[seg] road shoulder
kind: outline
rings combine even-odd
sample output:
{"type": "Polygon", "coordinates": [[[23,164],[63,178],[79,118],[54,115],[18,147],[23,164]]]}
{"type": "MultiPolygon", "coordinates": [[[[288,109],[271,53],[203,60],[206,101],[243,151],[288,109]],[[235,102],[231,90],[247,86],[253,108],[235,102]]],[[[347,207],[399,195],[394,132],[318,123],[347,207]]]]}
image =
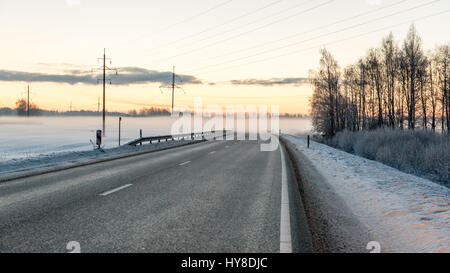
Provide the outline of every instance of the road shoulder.
{"type": "Polygon", "coordinates": [[[368,252],[365,248],[367,243],[372,240],[368,230],[363,224],[359,222],[345,203],[332,189],[325,179],[320,174],[306,157],[302,155],[290,141],[285,138],[281,137],[281,141],[286,148],[289,160],[292,167],[294,179],[291,180],[297,183],[292,186],[291,195],[295,195],[291,199],[302,200],[297,206],[296,212],[301,211],[305,211],[312,242],[312,248],[314,252],[328,253],[329,252],[337,253],[344,252],[368,252]]]}

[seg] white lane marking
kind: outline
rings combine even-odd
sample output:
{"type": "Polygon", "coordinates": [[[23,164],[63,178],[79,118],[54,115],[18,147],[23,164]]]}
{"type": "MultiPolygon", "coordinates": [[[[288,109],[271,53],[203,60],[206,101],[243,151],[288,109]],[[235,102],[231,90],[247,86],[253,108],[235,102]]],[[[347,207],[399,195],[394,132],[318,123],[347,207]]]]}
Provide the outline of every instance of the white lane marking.
{"type": "Polygon", "coordinates": [[[212,154],[216,153],[216,151],[212,151],[212,152],[209,153],[212,154]]]}
{"type": "Polygon", "coordinates": [[[132,184],[128,184],[124,185],[120,187],[107,191],[98,195],[102,196],[106,196],[113,193],[126,188],[132,186],[132,184]]]}
{"type": "Polygon", "coordinates": [[[281,208],[280,231],[280,253],[292,253],[292,245],[291,232],[290,215],[289,200],[287,178],[285,158],[281,145],[279,148],[281,153],[282,175],[281,201],[281,208]]]}
{"type": "Polygon", "coordinates": [[[180,163],[179,166],[181,166],[191,163],[191,161],[185,161],[187,162],[180,163]]]}
{"type": "Polygon", "coordinates": [[[228,144],[227,146],[226,144],[225,148],[229,148],[228,144]]]}

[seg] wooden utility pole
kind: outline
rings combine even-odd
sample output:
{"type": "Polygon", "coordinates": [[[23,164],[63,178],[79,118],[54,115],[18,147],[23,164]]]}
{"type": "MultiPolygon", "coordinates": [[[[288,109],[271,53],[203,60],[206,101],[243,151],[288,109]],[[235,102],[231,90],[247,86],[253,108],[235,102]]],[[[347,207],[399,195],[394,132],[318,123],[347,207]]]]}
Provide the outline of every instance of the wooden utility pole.
{"type": "Polygon", "coordinates": [[[102,128],[103,136],[105,136],[105,110],[106,112],[105,103],[105,98],[106,84],[106,51],[104,48],[103,63],[103,109],[102,124],[102,128]]]}
{"type": "Polygon", "coordinates": [[[28,83],[27,90],[27,117],[29,117],[30,113],[30,90],[29,85],[28,83]]]}
{"type": "MultiPolygon", "coordinates": [[[[109,60],[111,64],[112,62],[110,58],[106,58],[106,49],[104,49],[104,53],[102,58],[98,58],[98,60],[101,60],[103,64],[101,68],[102,72],[102,79],[97,79],[97,84],[99,80],[101,80],[103,85],[103,104],[102,125],[102,133],[104,137],[106,134],[105,122],[106,118],[106,81],[108,80],[106,77],[106,71],[113,70],[117,71],[116,72],[116,76],[118,74],[117,69],[113,68],[110,68],[106,66],[106,61],[109,60]]],[[[109,80],[109,81],[111,85],[111,80],[109,80]]]]}
{"type": "Polygon", "coordinates": [[[175,66],[173,66],[172,81],[172,105],[171,112],[173,115],[174,103],[174,99],[175,83],[175,66]]]}
{"type": "MultiPolygon", "coordinates": [[[[160,89],[165,89],[170,90],[172,94],[171,103],[171,112],[173,115],[174,111],[174,101],[175,91],[176,89],[180,89],[184,91],[182,87],[176,84],[176,77],[177,77],[175,73],[175,66],[173,66],[172,78],[172,82],[171,85],[164,85],[160,86],[160,89]]],[[[182,80],[180,79],[179,79],[180,81],[182,80]]]]}

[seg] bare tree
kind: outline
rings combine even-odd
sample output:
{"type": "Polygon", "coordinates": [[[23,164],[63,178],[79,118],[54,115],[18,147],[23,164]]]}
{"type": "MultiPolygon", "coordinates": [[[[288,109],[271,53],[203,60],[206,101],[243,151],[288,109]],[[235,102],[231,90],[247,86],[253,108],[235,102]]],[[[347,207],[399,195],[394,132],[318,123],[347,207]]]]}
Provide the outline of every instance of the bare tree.
{"type": "Polygon", "coordinates": [[[441,95],[441,122],[442,131],[443,133],[446,129],[448,134],[450,134],[450,115],[449,117],[450,109],[450,93],[449,89],[450,81],[450,45],[447,45],[438,47],[436,54],[436,59],[438,82],[439,87],[441,95]]]}
{"type": "Polygon", "coordinates": [[[383,124],[383,106],[382,108],[384,95],[382,84],[382,76],[379,50],[375,49],[371,49],[368,53],[367,60],[368,74],[369,74],[371,89],[371,100],[372,122],[372,126],[375,127],[375,123],[377,127],[381,127],[383,124]],[[377,121],[375,122],[375,110],[377,113],[377,121]]]}
{"type": "Polygon", "coordinates": [[[417,86],[419,71],[424,64],[424,55],[422,47],[422,43],[421,39],[418,34],[413,24],[410,28],[403,46],[404,55],[405,59],[405,66],[402,68],[406,70],[408,89],[407,97],[408,117],[408,128],[414,130],[416,121],[417,86]]]}
{"type": "Polygon", "coordinates": [[[313,94],[311,101],[313,120],[314,129],[328,137],[334,136],[337,130],[337,124],[339,123],[338,108],[339,85],[340,71],[339,65],[332,55],[326,49],[322,49],[319,69],[317,72],[311,71],[310,76],[310,81],[313,86],[313,94]]]}
{"type": "Polygon", "coordinates": [[[396,84],[397,66],[396,57],[398,53],[398,48],[394,41],[393,35],[391,32],[387,37],[383,39],[382,45],[381,49],[384,67],[384,77],[385,83],[388,114],[389,121],[388,123],[390,127],[394,128],[396,116],[395,111],[395,90],[396,84]]]}
{"type": "Polygon", "coordinates": [[[384,38],[379,48],[370,49],[364,58],[360,58],[357,63],[344,68],[342,75],[337,61],[326,49],[321,50],[320,66],[317,71],[310,71],[310,81],[313,86],[313,95],[311,101],[314,128],[319,132],[328,137],[334,136],[337,132],[345,129],[354,131],[372,129],[384,126],[403,129],[407,118],[407,128],[413,130],[418,126],[417,120],[421,120],[422,129],[427,130],[431,121],[431,129],[434,133],[440,119],[443,132],[450,132],[450,45],[440,46],[433,51],[425,54],[422,48],[422,42],[415,29],[412,25],[401,48],[397,46],[392,33],[384,38]]]}

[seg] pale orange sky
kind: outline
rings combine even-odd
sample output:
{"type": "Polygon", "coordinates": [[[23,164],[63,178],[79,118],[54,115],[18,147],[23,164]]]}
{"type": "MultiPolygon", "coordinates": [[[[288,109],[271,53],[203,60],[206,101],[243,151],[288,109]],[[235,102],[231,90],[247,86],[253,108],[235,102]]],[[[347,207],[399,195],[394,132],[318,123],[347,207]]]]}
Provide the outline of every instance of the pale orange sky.
{"type": "MultiPolygon", "coordinates": [[[[308,71],[318,66],[320,48],[325,46],[333,53],[342,66],[352,63],[365,54],[368,48],[378,45],[391,30],[399,43],[404,37],[413,20],[423,40],[425,50],[450,41],[450,17],[448,13],[425,18],[421,17],[450,10],[450,0],[316,0],[312,1],[286,0],[206,0],[184,1],[178,0],[156,1],[132,0],[128,1],[84,0],[0,0],[0,35],[2,39],[0,74],[5,71],[64,74],[76,69],[86,71],[98,67],[97,58],[101,56],[105,47],[114,67],[135,67],[162,72],[170,72],[174,64],[179,74],[194,76],[205,84],[183,84],[185,92],[177,91],[175,99],[176,104],[192,105],[194,97],[202,97],[204,104],[272,104],[280,106],[280,112],[305,113],[309,111],[308,101],[311,94],[309,85],[275,85],[271,86],[249,85],[231,85],[228,81],[249,79],[268,80],[274,78],[304,78],[308,76],[308,71]]],[[[31,100],[44,109],[68,110],[71,102],[74,110],[97,110],[97,98],[101,95],[101,85],[79,83],[74,85],[50,82],[32,82],[31,100]]],[[[154,105],[171,105],[170,92],[160,93],[159,82],[124,85],[115,84],[112,76],[113,85],[107,85],[107,109],[111,111],[126,111],[154,105]]],[[[0,81],[0,107],[12,107],[18,98],[24,97],[27,83],[23,81],[0,81]]]]}

